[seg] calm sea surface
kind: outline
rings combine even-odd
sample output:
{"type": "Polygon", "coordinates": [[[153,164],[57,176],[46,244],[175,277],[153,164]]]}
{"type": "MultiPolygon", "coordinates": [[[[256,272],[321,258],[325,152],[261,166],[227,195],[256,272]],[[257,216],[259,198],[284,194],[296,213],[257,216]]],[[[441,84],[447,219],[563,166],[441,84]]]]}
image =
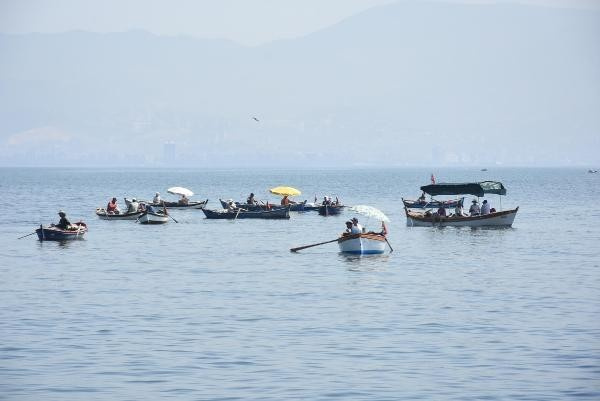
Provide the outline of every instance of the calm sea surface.
{"type": "MultiPolygon", "coordinates": [[[[509,190],[502,207],[521,206],[512,229],[407,228],[400,198],[419,196],[418,186],[428,184],[430,169],[294,171],[266,170],[150,170],[0,169],[0,190],[6,202],[0,218],[0,400],[142,400],[153,399],[212,400],[416,400],[600,400],[600,176],[575,169],[541,169],[435,170],[439,181],[501,180],[509,190]],[[367,257],[350,257],[339,254],[335,243],[292,254],[288,248],[334,239],[352,214],[323,218],[314,213],[292,214],[290,221],[207,221],[201,211],[171,211],[179,223],[145,227],[130,221],[101,221],[94,216],[95,207],[104,206],[111,196],[145,198],[174,185],[188,187],[215,209],[219,198],[244,199],[251,190],[258,198],[276,200],[266,189],[287,184],[303,190],[302,200],[336,194],[345,204],[366,204],[380,208],[392,219],[389,230],[394,253],[367,257]],[[85,240],[64,244],[38,242],[35,236],[17,240],[43,223],[58,222],[57,210],[65,208],[71,221],[82,219],[90,226],[85,240]]],[[[369,229],[379,229],[379,222],[360,218],[369,229]]],[[[499,208],[498,196],[491,196],[492,207],[499,208]]]]}

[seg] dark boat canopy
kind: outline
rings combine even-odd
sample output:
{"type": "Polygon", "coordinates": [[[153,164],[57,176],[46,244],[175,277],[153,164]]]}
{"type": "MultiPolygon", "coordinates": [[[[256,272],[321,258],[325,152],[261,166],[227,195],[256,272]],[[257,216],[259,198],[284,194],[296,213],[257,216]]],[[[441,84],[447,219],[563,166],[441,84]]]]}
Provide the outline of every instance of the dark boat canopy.
{"type": "Polygon", "coordinates": [[[432,196],[443,195],[453,195],[470,194],[478,197],[482,197],[487,193],[502,195],[506,195],[506,189],[501,182],[487,181],[476,183],[442,183],[423,186],[419,189],[432,196]]]}

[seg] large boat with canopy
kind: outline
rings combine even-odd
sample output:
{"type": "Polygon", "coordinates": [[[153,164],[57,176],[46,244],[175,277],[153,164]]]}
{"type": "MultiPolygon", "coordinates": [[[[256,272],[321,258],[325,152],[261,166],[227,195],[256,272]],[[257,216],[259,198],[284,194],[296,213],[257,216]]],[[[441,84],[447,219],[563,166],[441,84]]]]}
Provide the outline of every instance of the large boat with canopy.
{"type": "MultiPolygon", "coordinates": [[[[510,227],[513,223],[519,208],[497,211],[493,210],[487,214],[479,214],[467,216],[463,215],[451,214],[445,216],[438,213],[412,211],[405,207],[408,226],[427,227],[433,226],[476,227],[510,227]]],[[[423,186],[420,189],[431,196],[448,195],[452,196],[461,195],[472,195],[478,197],[482,197],[486,194],[496,194],[500,196],[506,195],[507,191],[502,182],[490,181],[472,183],[442,183],[423,186]]],[[[501,197],[500,199],[500,209],[501,207],[501,197]]]]}

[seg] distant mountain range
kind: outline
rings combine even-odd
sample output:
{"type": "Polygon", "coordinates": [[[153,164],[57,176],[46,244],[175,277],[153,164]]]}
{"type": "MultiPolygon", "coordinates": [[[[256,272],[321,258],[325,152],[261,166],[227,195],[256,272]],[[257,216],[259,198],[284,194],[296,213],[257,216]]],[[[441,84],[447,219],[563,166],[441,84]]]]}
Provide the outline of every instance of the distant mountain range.
{"type": "Polygon", "coordinates": [[[256,47],[244,47],[228,41],[159,36],[139,31],[104,34],[77,32],[53,34],[0,35],[0,165],[148,165],[225,166],[254,165],[383,165],[598,164],[600,157],[600,12],[507,4],[488,5],[431,3],[407,1],[371,9],[326,29],[298,39],[279,41],[256,47]]]}

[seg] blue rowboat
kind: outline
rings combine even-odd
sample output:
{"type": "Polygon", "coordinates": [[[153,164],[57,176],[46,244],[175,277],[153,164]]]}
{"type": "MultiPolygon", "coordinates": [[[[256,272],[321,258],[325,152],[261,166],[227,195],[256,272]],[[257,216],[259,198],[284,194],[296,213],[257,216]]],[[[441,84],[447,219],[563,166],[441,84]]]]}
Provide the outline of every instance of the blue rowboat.
{"type": "Polygon", "coordinates": [[[36,231],[37,234],[40,241],[60,241],[69,240],[82,239],[85,233],[88,231],[87,226],[84,222],[78,222],[73,224],[71,229],[64,230],[57,227],[53,225],[45,227],[41,225],[36,231]]]}
{"type": "Polygon", "coordinates": [[[321,205],[318,209],[318,211],[319,215],[326,216],[333,215],[337,215],[341,213],[344,207],[343,205],[321,205]]]}
{"type": "Polygon", "coordinates": [[[202,209],[207,219],[246,219],[250,218],[267,219],[290,219],[289,208],[280,207],[275,209],[255,211],[245,211],[239,208],[237,211],[221,210],[216,210],[202,209]]]}
{"type": "MultiPolygon", "coordinates": [[[[250,204],[238,202],[234,202],[236,208],[241,208],[250,211],[257,211],[273,209],[278,209],[286,207],[279,204],[272,203],[264,204],[250,204]]],[[[289,211],[304,211],[309,208],[305,206],[307,202],[306,200],[303,202],[297,203],[293,203],[289,205],[289,211]]],[[[219,199],[221,204],[224,209],[227,209],[229,205],[228,201],[226,201],[219,199]]]]}

